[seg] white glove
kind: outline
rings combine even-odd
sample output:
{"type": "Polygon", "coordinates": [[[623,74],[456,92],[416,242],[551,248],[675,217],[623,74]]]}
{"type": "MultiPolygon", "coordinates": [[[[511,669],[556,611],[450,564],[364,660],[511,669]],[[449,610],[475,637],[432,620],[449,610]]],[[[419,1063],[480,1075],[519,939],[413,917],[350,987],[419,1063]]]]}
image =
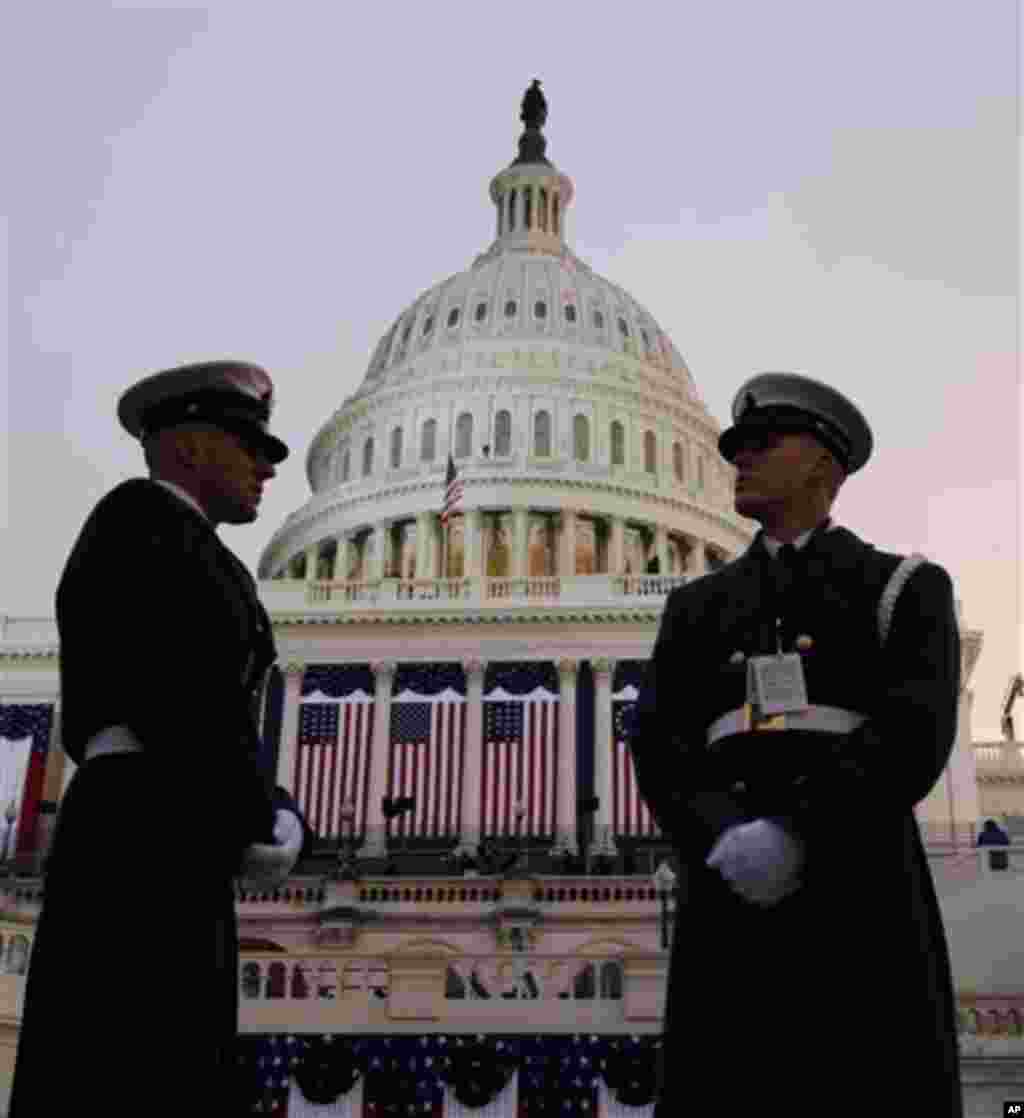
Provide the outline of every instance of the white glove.
{"type": "Polygon", "coordinates": [[[747,901],[769,908],[797,890],[802,885],[799,876],[805,861],[804,844],[778,825],[764,818],[729,828],[719,839],[706,862],[707,866],[718,869],[733,890],[747,901]]]}
{"type": "Polygon", "coordinates": [[[246,880],[265,885],[278,885],[285,881],[297,862],[303,841],[303,830],[301,822],[294,812],[277,809],[273,833],[275,844],[254,843],[249,845],[243,855],[241,877],[246,880]]]}

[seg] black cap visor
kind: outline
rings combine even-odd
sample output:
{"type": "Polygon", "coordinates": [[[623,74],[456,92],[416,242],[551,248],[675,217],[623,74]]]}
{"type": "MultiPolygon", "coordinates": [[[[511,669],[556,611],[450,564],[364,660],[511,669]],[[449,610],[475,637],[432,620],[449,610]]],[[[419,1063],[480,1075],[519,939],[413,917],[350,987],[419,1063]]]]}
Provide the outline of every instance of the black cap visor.
{"type": "Polygon", "coordinates": [[[817,416],[807,413],[796,412],[787,414],[778,412],[747,415],[738,423],[722,432],[718,445],[723,458],[732,463],[743,445],[749,440],[758,439],[770,434],[806,433],[813,436],[834,455],[842,467],[846,470],[849,459],[849,447],[840,432],[817,416]]]}

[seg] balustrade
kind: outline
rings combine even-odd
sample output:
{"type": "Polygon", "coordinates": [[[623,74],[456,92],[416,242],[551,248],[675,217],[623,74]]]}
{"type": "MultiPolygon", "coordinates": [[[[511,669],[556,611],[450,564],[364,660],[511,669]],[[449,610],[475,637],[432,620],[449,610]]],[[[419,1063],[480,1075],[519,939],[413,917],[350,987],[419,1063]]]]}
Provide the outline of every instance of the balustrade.
{"type": "Polygon", "coordinates": [[[501,607],[542,603],[581,604],[598,605],[640,599],[663,600],[671,590],[687,581],[687,576],[651,574],[627,575],[594,574],[590,575],[507,576],[497,577],[472,576],[416,579],[383,579],[372,581],[317,580],[306,583],[271,582],[260,585],[264,605],[271,610],[288,609],[300,605],[328,605],[335,609],[408,608],[419,603],[451,602],[470,607],[501,607]]]}

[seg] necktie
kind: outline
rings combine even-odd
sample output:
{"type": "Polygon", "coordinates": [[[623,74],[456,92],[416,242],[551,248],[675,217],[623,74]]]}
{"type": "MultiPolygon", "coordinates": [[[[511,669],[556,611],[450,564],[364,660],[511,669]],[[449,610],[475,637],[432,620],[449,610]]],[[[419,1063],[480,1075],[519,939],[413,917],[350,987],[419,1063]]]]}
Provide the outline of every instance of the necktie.
{"type": "Polygon", "coordinates": [[[780,603],[780,612],[784,611],[784,604],[793,592],[801,564],[801,555],[792,543],[787,543],[781,547],[773,563],[773,573],[776,590],[780,603]]]}

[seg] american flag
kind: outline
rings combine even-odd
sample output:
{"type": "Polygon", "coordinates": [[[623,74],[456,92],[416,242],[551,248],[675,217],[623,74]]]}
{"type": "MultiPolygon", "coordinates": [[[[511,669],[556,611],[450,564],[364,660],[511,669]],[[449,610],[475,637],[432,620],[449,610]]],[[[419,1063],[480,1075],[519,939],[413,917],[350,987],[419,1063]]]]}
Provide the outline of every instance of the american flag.
{"type": "Polygon", "coordinates": [[[407,690],[392,699],[388,793],[393,798],[412,796],[416,802],[413,810],[388,823],[389,829],[400,835],[437,836],[457,834],[459,829],[462,780],[462,754],[466,720],[465,697],[449,688],[437,694],[425,695],[407,690]]]}
{"type": "Polygon", "coordinates": [[[0,805],[0,818],[6,834],[7,821],[4,815],[10,805],[15,815],[13,826],[15,835],[5,839],[7,855],[33,852],[36,844],[36,826],[43,790],[53,716],[53,706],[49,704],[14,704],[0,706],[0,781],[2,785],[2,801],[0,805]]]}
{"type": "Polygon", "coordinates": [[[347,799],[354,804],[353,835],[363,832],[367,809],[373,706],[372,696],[362,691],[357,691],[335,702],[301,702],[293,790],[298,805],[313,831],[321,837],[342,837],[341,806],[347,799]]]}
{"type": "Polygon", "coordinates": [[[463,483],[459,477],[451,454],[449,453],[446,477],[445,490],[440,517],[442,525],[446,524],[452,511],[461,500],[463,492],[463,483]]]}
{"type": "Polygon", "coordinates": [[[638,790],[629,742],[631,723],[636,704],[637,692],[635,687],[629,686],[613,696],[612,773],[612,810],[613,834],[618,835],[643,837],[654,836],[659,833],[649,810],[638,790]]]}
{"type": "Polygon", "coordinates": [[[519,800],[526,808],[521,830],[524,835],[548,836],[553,834],[555,825],[558,734],[558,698],[539,686],[528,695],[514,696],[500,689],[492,691],[484,703],[484,736],[481,772],[481,827],[484,834],[514,834],[517,826],[514,805],[519,800]]]}

